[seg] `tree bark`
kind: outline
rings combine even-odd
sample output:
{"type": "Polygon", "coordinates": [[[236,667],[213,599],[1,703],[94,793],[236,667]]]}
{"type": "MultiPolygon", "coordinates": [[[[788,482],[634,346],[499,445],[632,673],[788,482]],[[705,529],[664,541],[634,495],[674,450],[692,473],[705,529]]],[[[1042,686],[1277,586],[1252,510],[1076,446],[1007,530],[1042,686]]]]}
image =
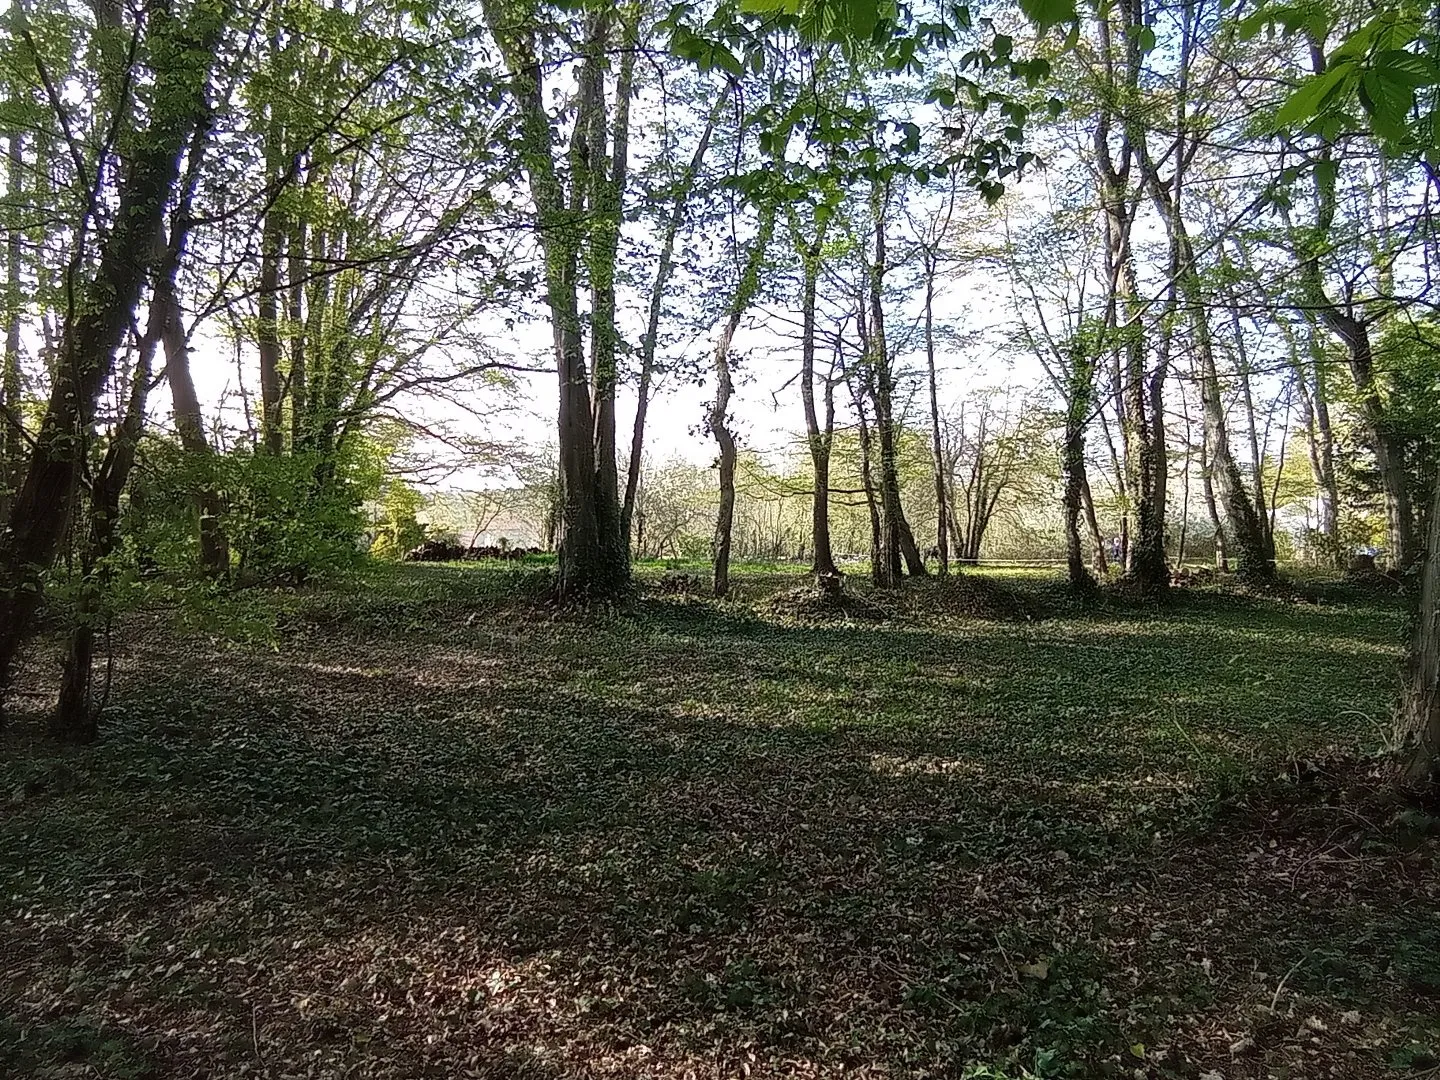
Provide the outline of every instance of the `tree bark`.
{"type": "MultiPolygon", "coordinates": [[[[557,172],[549,116],[545,107],[542,67],[536,48],[534,25],[514,17],[514,12],[498,0],[483,0],[484,15],[507,66],[522,125],[521,158],[536,211],[539,236],[544,255],[547,302],[550,309],[559,389],[558,421],[560,518],[557,541],[557,597],[563,602],[612,599],[629,588],[628,556],[617,537],[602,537],[596,478],[594,422],[577,294],[579,252],[584,231],[586,176],[586,134],[592,108],[593,80],[582,79],[582,90],[572,143],[572,196],[568,203],[557,172]]],[[[591,42],[603,38],[592,25],[591,42]]],[[[594,55],[587,63],[600,63],[600,56],[594,55]]],[[[618,513],[611,527],[618,533],[618,513]]]]}
{"type": "Polygon", "coordinates": [[[883,281],[887,266],[886,234],[884,213],[886,199],[878,190],[872,196],[872,212],[874,220],[874,260],[871,266],[869,301],[870,305],[869,352],[867,359],[873,373],[875,426],[880,448],[880,496],[882,519],[882,555],[889,571],[898,582],[901,561],[912,576],[924,576],[928,573],[904,514],[899,487],[893,398],[894,382],[885,331],[883,299],[883,281]]]}
{"type": "Polygon", "coordinates": [[[940,576],[947,576],[949,571],[948,532],[945,508],[948,502],[945,480],[945,472],[939,408],[933,318],[934,287],[937,268],[935,253],[927,249],[924,254],[925,289],[924,320],[934,474],[937,514],[937,539],[938,567],[940,576]]]}
{"type": "Polygon", "coordinates": [[[1163,489],[1157,491],[1155,482],[1164,470],[1164,447],[1157,442],[1146,394],[1144,330],[1130,235],[1137,209],[1128,190],[1130,175],[1138,155],[1138,140],[1143,136],[1131,109],[1123,107],[1123,101],[1137,100],[1140,59],[1138,37],[1143,21],[1138,2],[1123,0],[1118,9],[1122,18],[1123,56],[1116,57],[1109,11],[1098,12],[1096,22],[1105,81],[1093,141],[1094,157],[1097,165],[1106,247],[1107,298],[1106,323],[1117,340],[1111,342],[1124,360],[1117,359],[1117,408],[1123,427],[1125,454],[1125,489],[1136,525],[1132,534],[1128,518],[1121,525],[1125,536],[1126,572],[1146,591],[1163,591],[1170,581],[1165,559],[1163,489]],[[1109,145],[1115,116],[1122,117],[1118,165],[1109,145]]]}
{"type": "Polygon", "coordinates": [[[707,416],[707,427],[716,440],[720,452],[719,461],[720,498],[713,544],[713,594],[719,599],[729,593],[729,569],[735,496],[734,481],[737,452],[734,437],[728,426],[728,408],[734,388],[730,361],[733,339],[742,318],[758,293],[762,267],[773,232],[775,213],[773,206],[762,208],[759,227],[746,255],[734,296],[717,341],[714,356],[716,395],[707,416]]]}
{"type": "Polygon", "coordinates": [[[833,431],[833,387],[826,382],[826,424],[822,432],[817,412],[814,391],[816,337],[816,313],[818,278],[825,231],[823,225],[817,224],[816,236],[808,244],[800,237],[798,224],[792,214],[791,229],[796,249],[802,260],[802,367],[800,381],[808,447],[814,474],[812,494],[812,571],[819,578],[837,577],[839,573],[834,561],[829,526],[830,461],[833,431]]]}
{"type": "MultiPolygon", "coordinates": [[[[1068,388],[1063,457],[1065,485],[1063,502],[1067,555],[1067,571],[1071,588],[1087,593],[1095,588],[1095,583],[1085,566],[1079,527],[1079,519],[1088,489],[1084,456],[1086,423],[1088,419],[1094,380],[1094,364],[1084,352],[1084,345],[1077,343],[1070,361],[1070,384],[1068,388]]],[[[1098,527],[1091,526],[1098,540],[1098,527]]]]}
{"type": "Polygon", "coordinates": [[[159,325],[166,359],[166,375],[171,388],[176,429],[182,448],[195,464],[201,478],[194,497],[197,511],[200,564],[203,573],[216,579],[228,576],[230,565],[229,550],[222,519],[224,504],[211,479],[215,455],[204,432],[203,417],[190,366],[188,342],[179,305],[175,296],[173,282],[162,278],[157,284],[151,310],[162,310],[166,316],[159,325]]]}
{"type": "MultiPolygon", "coordinates": [[[[120,498],[129,476],[142,430],[154,353],[164,324],[172,314],[164,304],[151,306],[149,325],[139,347],[125,416],[112,434],[101,464],[90,485],[90,528],[82,560],[81,580],[62,670],[59,698],[49,726],[49,735],[58,741],[81,744],[93,741],[98,735],[98,711],[91,694],[95,630],[111,580],[110,561],[119,543],[120,498]]],[[[161,277],[173,274],[173,265],[161,277]]]]}
{"type": "MultiPolygon", "coordinates": [[[[6,519],[12,498],[21,483],[25,454],[22,399],[23,393],[20,362],[23,307],[22,270],[22,229],[13,224],[6,236],[5,354],[0,362],[0,523],[6,519]]],[[[11,134],[8,139],[7,197],[18,207],[24,180],[23,135],[11,134]]]]}
{"type": "Polygon", "coordinates": [[[1430,506],[1426,549],[1421,577],[1420,601],[1410,661],[1409,687],[1398,718],[1397,744],[1408,754],[1407,779],[1416,782],[1434,782],[1440,772],[1440,477],[1436,478],[1430,506]]]}
{"type": "MultiPolygon", "coordinates": [[[[1153,204],[1164,222],[1170,239],[1173,271],[1182,300],[1188,312],[1196,354],[1198,358],[1202,413],[1212,480],[1237,557],[1237,574],[1251,582],[1265,585],[1274,581],[1276,574],[1273,546],[1267,542],[1265,519],[1245,488],[1240,470],[1231,451],[1212,334],[1200,282],[1198,265],[1181,209],[1182,176],[1178,172],[1167,184],[1147,155],[1141,155],[1145,178],[1153,204]]],[[[1263,506],[1263,492],[1255,498],[1263,506]]]]}
{"type": "MultiPolygon", "coordinates": [[[[591,182],[589,228],[587,248],[591,287],[591,363],[597,524],[606,563],[624,566],[628,576],[630,555],[618,486],[616,408],[618,333],[616,322],[615,281],[619,242],[623,221],[622,205],[628,170],[628,136],[639,14],[631,8],[628,19],[622,16],[622,52],[619,66],[611,153],[607,156],[607,114],[605,106],[604,73],[597,56],[588,59],[584,69],[596,84],[589,93],[592,101],[587,149],[591,182]]],[[[599,50],[607,45],[608,29],[598,27],[590,47],[599,50]]]]}

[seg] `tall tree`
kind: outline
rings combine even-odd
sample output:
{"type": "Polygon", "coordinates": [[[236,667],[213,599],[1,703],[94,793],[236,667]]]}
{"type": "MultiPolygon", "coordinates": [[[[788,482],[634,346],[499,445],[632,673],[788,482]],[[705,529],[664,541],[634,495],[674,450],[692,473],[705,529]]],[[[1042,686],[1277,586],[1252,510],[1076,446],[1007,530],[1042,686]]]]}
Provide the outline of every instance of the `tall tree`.
{"type": "MultiPolygon", "coordinates": [[[[488,27],[504,59],[520,121],[519,154],[535,209],[538,237],[544,255],[546,298],[550,313],[559,386],[558,433],[561,506],[557,590],[561,600],[610,599],[629,587],[629,549],[620,536],[620,507],[607,505],[619,485],[612,472],[613,457],[597,462],[595,411],[587,367],[578,291],[582,250],[597,237],[585,226],[593,191],[592,170],[603,170],[604,148],[595,144],[597,134],[608,130],[604,76],[612,34],[612,8],[584,12],[574,126],[569,139],[569,191],[561,175],[546,97],[536,13],[496,0],[485,0],[482,5],[488,27]]],[[[598,393],[614,392],[607,375],[596,387],[598,393]]]]}

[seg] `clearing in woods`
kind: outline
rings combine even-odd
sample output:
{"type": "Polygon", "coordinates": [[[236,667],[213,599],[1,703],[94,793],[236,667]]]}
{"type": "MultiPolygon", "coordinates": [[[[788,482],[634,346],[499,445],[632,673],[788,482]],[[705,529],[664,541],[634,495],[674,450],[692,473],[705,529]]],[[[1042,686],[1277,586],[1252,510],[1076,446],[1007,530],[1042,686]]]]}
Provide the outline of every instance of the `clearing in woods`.
{"type": "Polygon", "coordinates": [[[135,614],[116,627],[114,682],[100,744],[75,752],[40,741],[54,660],[37,648],[0,750],[0,1074],[10,1076],[749,1077],[866,1076],[1376,1077],[1422,1075],[1440,1063],[1440,896],[1435,817],[1388,806],[1369,791],[1362,753],[1379,745],[1397,689],[1405,617],[1394,600],[1336,586],[1283,600],[1196,590],[1166,606],[1074,609],[1044,575],[971,575],[967,586],[917,585],[905,604],[809,622],[762,598],[799,579],[784,570],[741,571],[741,600],[723,604],[653,594],[626,613],[556,616],[537,601],[528,569],[470,565],[378,567],[349,583],[306,593],[243,593],[226,602],[222,634],[172,611],[135,614]]]}

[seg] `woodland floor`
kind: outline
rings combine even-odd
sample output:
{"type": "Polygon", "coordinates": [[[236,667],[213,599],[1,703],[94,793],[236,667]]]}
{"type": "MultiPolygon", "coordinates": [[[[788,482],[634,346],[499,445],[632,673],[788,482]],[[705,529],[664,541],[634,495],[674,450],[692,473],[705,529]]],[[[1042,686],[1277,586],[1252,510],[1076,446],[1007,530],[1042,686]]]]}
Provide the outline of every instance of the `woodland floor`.
{"type": "Polygon", "coordinates": [[[116,626],[114,679],[100,744],[64,752],[39,739],[55,658],[35,649],[0,756],[0,1076],[69,1077],[1030,1077],[1412,1077],[1440,1075],[1440,819],[1376,798],[1362,754],[1380,744],[1399,681],[1404,615],[1395,599],[1328,585],[1285,600],[1195,591],[1159,609],[1109,603],[1081,611],[1044,575],[980,575],[843,619],[807,622],[765,597],[799,580],[788,570],[745,569],[732,604],[651,595],[626,613],[557,616],[538,602],[536,571],[476,565],[375,568],[348,584],[302,593],[247,592],[205,609],[146,610],[116,626]]]}

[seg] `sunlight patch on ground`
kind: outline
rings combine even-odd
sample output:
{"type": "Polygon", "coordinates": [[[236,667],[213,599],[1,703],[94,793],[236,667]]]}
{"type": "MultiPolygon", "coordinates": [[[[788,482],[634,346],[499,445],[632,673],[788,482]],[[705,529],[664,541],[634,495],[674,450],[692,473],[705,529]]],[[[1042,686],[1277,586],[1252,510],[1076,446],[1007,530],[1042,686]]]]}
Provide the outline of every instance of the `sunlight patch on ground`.
{"type": "Polygon", "coordinates": [[[870,756],[870,766],[877,774],[896,777],[935,776],[976,778],[984,777],[986,771],[983,765],[975,760],[951,758],[934,755],[902,755],[878,753],[870,756]]]}

